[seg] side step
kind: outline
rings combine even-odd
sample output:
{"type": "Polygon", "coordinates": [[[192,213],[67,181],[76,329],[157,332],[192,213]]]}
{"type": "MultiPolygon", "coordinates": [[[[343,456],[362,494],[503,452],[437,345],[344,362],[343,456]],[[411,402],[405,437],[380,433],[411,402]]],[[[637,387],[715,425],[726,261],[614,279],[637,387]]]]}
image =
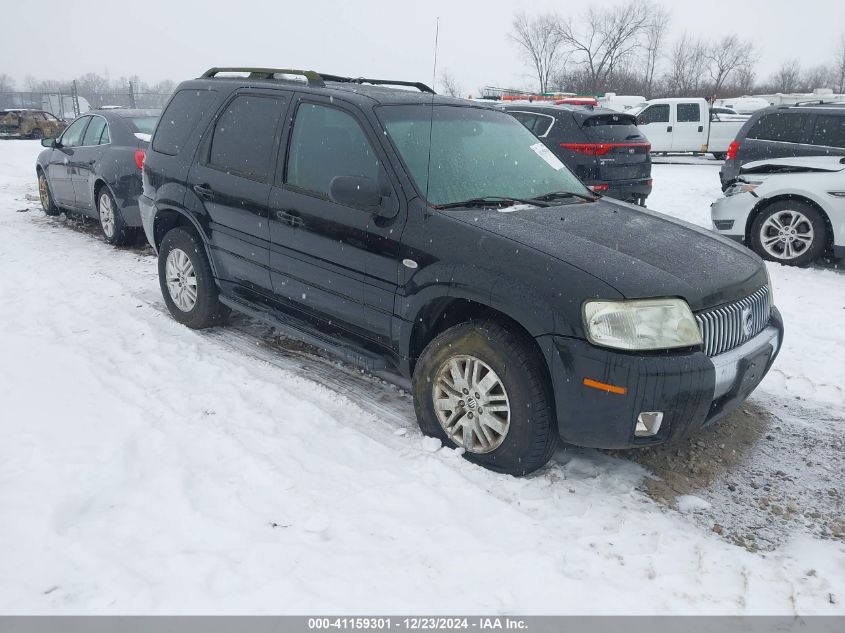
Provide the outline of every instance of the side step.
{"type": "Polygon", "coordinates": [[[280,334],[313,346],[348,363],[362,368],[372,373],[386,370],[390,367],[385,358],[362,347],[353,341],[333,337],[319,330],[306,321],[285,315],[284,319],[277,311],[247,301],[221,295],[219,301],[234,310],[240,312],[274,327],[280,334]]]}

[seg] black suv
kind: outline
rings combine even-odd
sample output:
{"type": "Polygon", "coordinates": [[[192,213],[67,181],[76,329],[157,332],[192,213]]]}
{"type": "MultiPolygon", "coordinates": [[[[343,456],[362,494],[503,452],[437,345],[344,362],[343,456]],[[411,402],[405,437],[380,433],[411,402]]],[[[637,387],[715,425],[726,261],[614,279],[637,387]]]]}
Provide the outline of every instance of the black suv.
{"type": "Polygon", "coordinates": [[[783,326],[771,298],[765,265],[754,253],[706,230],[624,203],[595,196],[521,124],[501,110],[436,95],[423,84],[404,84],[417,90],[384,87],[396,83],[279,69],[246,69],[234,78],[231,69],[211,69],[199,79],[181,83],[163,113],[146,156],[140,204],[146,235],[158,253],[159,285],[173,318],[194,329],[222,324],[232,308],[275,325],[284,331],[372,371],[396,371],[411,381],[418,420],[423,432],[464,450],[466,458],[500,472],[525,475],[548,461],[560,436],[573,444],[615,448],[648,445],[679,437],[731,411],[757,386],[780,348],[783,326]]]}
{"type": "Polygon", "coordinates": [[[725,162],[720,171],[720,178],[723,191],[737,178],[743,165],[749,162],[766,159],[802,156],[845,155],[845,103],[816,103],[793,106],[780,106],[765,108],[754,113],[745,123],[728,149],[725,162]]]}
{"type": "Polygon", "coordinates": [[[584,183],[593,191],[611,197],[644,205],[652,189],[650,143],[637,127],[635,116],[601,108],[523,104],[507,105],[505,109],[530,130],[584,183]]]}

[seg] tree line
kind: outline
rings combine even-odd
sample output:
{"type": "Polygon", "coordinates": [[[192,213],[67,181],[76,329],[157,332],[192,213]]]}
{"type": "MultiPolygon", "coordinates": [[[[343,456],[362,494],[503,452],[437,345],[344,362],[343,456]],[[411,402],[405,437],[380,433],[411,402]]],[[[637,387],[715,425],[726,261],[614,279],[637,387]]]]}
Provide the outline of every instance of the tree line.
{"type": "Polygon", "coordinates": [[[540,92],[556,91],[595,94],[611,91],[621,94],[638,94],[650,98],[660,96],[702,96],[733,97],[754,92],[809,92],[816,88],[830,88],[839,93],[845,93],[845,33],[840,39],[828,63],[804,69],[796,59],[784,60],[776,72],[764,80],[758,78],[756,72],[758,57],[754,44],[735,33],[728,33],[713,42],[685,33],[669,42],[668,33],[671,15],[664,7],[650,0],[629,0],[615,6],[604,8],[591,7],[577,17],[549,13],[531,14],[520,12],[514,16],[510,37],[522,56],[540,92]]]}
{"type": "Polygon", "coordinates": [[[32,76],[27,76],[21,85],[7,74],[0,74],[0,93],[18,92],[55,94],[59,93],[70,95],[75,81],[78,95],[85,98],[93,105],[103,105],[99,103],[105,98],[117,96],[125,96],[129,94],[131,81],[132,91],[137,95],[157,95],[166,96],[172,94],[176,84],[170,80],[165,80],[150,84],[143,81],[137,76],[125,77],[114,79],[94,73],[87,73],[72,80],[65,81],[51,80],[40,80],[32,76]]]}

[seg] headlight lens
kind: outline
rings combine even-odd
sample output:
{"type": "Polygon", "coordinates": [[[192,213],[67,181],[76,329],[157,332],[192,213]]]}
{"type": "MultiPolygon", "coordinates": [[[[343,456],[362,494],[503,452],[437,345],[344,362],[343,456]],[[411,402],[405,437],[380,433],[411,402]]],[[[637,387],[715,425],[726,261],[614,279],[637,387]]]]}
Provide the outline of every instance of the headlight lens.
{"type": "Polygon", "coordinates": [[[773,286],[771,280],[770,274],[768,268],[768,266],[764,263],[767,278],[767,282],[769,295],[769,305],[774,307],[774,297],[773,286]]]}
{"type": "Polygon", "coordinates": [[[754,191],[762,182],[748,181],[750,182],[737,182],[730,186],[723,194],[727,197],[747,192],[749,193],[754,191]]]}
{"type": "Polygon", "coordinates": [[[700,330],[688,305],[684,300],[675,298],[620,301],[591,300],[584,304],[585,331],[589,340],[596,345],[626,350],[654,350],[696,346],[702,343],[700,330]]]}

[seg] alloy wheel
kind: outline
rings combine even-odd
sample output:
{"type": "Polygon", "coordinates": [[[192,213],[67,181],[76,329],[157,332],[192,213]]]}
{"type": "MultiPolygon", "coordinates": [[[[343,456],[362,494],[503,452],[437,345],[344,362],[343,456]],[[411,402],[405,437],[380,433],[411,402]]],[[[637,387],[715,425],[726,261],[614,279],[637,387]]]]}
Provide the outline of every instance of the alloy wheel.
{"type": "Polygon", "coordinates": [[[175,248],[167,254],[165,271],[166,275],[166,282],[169,294],[174,304],[183,312],[188,312],[193,309],[197,301],[197,277],[191,260],[183,250],[175,248]]]}
{"type": "Polygon", "coordinates": [[[115,219],[114,210],[111,198],[107,193],[103,193],[100,197],[99,202],[99,210],[101,226],[105,235],[110,239],[114,237],[115,231],[115,219]]]}
{"type": "Polygon", "coordinates": [[[491,367],[474,356],[461,355],[448,358],[438,370],[432,388],[434,407],[440,425],[451,440],[458,446],[471,453],[488,453],[499,447],[505,439],[509,431],[511,412],[508,396],[502,381],[491,367]]]}
{"type": "Polygon", "coordinates": [[[814,232],[812,223],[808,217],[799,211],[791,210],[780,210],[773,214],[764,221],[760,228],[760,242],[764,250],[772,257],[782,260],[791,260],[803,255],[813,244],[814,232]]]}

